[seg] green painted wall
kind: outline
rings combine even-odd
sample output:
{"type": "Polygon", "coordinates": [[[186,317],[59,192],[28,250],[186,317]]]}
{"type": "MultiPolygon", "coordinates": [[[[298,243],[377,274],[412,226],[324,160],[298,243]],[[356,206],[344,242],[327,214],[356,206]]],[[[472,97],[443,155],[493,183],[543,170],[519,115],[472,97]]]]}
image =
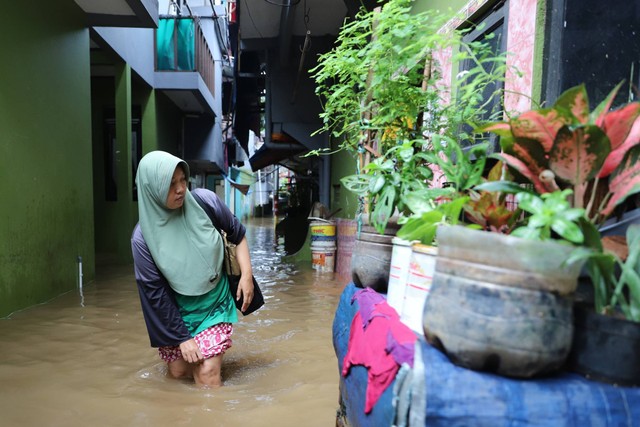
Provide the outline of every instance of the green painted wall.
{"type": "Polygon", "coordinates": [[[542,103],[542,93],[543,79],[545,78],[544,67],[544,48],[546,31],[545,31],[547,19],[547,0],[538,0],[536,16],[536,28],[535,41],[534,58],[532,82],[532,100],[536,103],[542,103]]]}
{"type": "Polygon", "coordinates": [[[447,13],[451,12],[452,14],[457,12],[465,6],[468,2],[468,0],[415,0],[413,10],[417,12],[421,12],[433,9],[438,10],[444,13],[447,13]]]}
{"type": "MultiPolygon", "coordinates": [[[[119,100],[116,96],[117,80],[112,77],[92,77],[92,101],[93,141],[95,228],[96,252],[100,260],[106,262],[127,263],[131,261],[131,255],[129,239],[131,231],[138,219],[137,203],[132,201],[129,189],[136,176],[124,170],[121,179],[126,183],[127,192],[115,202],[106,200],[105,187],[105,110],[130,101],[130,108],[125,108],[124,114],[117,120],[126,121],[126,116],[134,109],[140,109],[141,120],[142,150],[143,154],[154,150],[160,149],[179,155],[179,147],[182,112],[165,96],[160,92],[156,92],[133,73],[126,79],[128,67],[121,63],[117,68],[121,77],[118,80],[124,87],[119,100]],[[127,200],[121,203],[120,199],[127,200]]],[[[132,142],[128,141],[121,146],[127,146],[129,150],[132,142]]],[[[123,137],[129,130],[125,129],[121,133],[123,137]]],[[[122,164],[128,164],[129,160],[121,160],[122,164]]]]}
{"type": "Polygon", "coordinates": [[[356,161],[354,156],[345,151],[341,151],[331,155],[331,202],[330,211],[335,211],[341,209],[334,217],[353,219],[357,211],[358,205],[358,200],[356,195],[350,192],[342,185],[340,181],[343,177],[354,174],[356,170],[356,161]]]}
{"type": "Polygon", "coordinates": [[[20,4],[19,11],[4,21],[0,31],[2,58],[0,62],[0,176],[0,282],[0,318],[12,312],[44,301],[77,287],[78,268],[77,257],[82,255],[85,283],[93,280],[95,273],[93,219],[89,37],[88,31],[84,26],[84,15],[73,1],[27,2],[20,4]]]}

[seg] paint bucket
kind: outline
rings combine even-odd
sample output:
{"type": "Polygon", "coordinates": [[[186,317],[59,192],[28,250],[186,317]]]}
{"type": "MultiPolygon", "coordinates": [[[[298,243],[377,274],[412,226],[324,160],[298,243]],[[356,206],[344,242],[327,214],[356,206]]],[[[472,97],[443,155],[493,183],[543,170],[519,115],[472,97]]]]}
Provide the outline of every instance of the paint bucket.
{"type": "Polygon", "coordinates": [[[336,243],[336,226],[335,221],[319,220],[310,221],[311,241],[311,246],[315,245],[317,247],[335,247],[336,243]]]}
{"type": "Polygon", "coordinates": [[[332,246],[328,246],[323,243],[320,244],[312,242],[311,246],[312,260],[312,268],[320,272],[333,272],[335,265],[335,260],[336,248],[335,244],[332,246]]]}
{"type": "Polygon", "coordinates": [[[434,274],[437,254],[437,248],[419,243],[413,243],[411,247],[411,255],[406,287],[404,295],[403,307],[400,320],[417,333],[424,333],[423,324],[423,313],[425,302],[429,294],[434,274]]]}
{"type": "Polygon", "coordinates": [[[409,270],[412,252],[412,242],[396,237],[392,239],[393,246],[392,250],[387,295],[387,303],[397,311],[398,315],[402,313],[409,270]]]}

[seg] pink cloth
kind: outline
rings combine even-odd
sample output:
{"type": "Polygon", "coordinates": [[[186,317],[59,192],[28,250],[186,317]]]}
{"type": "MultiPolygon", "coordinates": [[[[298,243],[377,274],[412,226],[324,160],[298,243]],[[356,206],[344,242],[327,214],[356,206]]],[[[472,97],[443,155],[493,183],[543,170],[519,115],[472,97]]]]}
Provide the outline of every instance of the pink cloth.
{"type": "MultiPolygon", "coordinates": [[[[208,358],[222,354],[233,345],[231,337],[233,331],[233,327],[231,323],[219,323],[200,332],[194,338],[204,358],[208,358]]],[[[158,351],[161,359],[167,363],[170,363],[183,357],[179,346],[174,347],[159,347],[158,351]]]]}
{"type": "Polygon", "coordinates": [[[377,300],[375,296],[363,289],[353,299],[359,301],[361,296],[364,307],[364,313],[357,312],[352,321],[347,352],[343,364],[342,375],[346,377],[352,365],[362,365],[366,367],[368,372],[368,379],[365,403],[365,413],[370,413],[378,399],[395,378],[400,366],[404,361],[413,366],[413,347],[417,338],[413,331],[401,322],[396,311],[386,303],[386,299],[377,300]]]}

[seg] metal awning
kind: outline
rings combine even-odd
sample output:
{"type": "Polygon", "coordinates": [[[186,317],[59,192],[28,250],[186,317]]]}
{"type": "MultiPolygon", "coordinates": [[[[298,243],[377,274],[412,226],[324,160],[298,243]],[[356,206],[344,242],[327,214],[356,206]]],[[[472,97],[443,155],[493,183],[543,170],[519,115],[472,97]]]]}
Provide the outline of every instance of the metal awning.
{"type": "Polygon", "coordinates": [[[238,168],[233,166],[229,166],[228,175],[225,176],[225,179],[229,182],[231,186],[237,189],[241,192],[246,195],[248,193],[250,186],[256,182],[255,176],[253,172],[244,168],[238,168]]]}

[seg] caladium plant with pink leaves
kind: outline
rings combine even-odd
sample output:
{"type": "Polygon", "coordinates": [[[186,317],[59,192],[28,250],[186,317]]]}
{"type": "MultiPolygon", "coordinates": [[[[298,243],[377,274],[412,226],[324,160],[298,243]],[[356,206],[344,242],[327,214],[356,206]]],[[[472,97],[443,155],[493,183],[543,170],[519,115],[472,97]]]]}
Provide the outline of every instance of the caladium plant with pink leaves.
{"type": "Polygon", "coordinates": [[[532,183],[536,192],[541,194],[570,187],[574,193],[573,203],[576,208],[586,208],[589,220],[596,224],[602,223],[626,198],[640,191],[640,102],[630,102],[611,111],[612,102],[623,83],[619,83],[595,109],[591,112],[585,85],[580,85],[569,89],[562,94],[552,107],[527,111],[507,121],[490,124],[479,130],[493,132],[499,135],[502,151],[498,157],[532,183]],[[608,190],[600,202],[596,198],[596,192],[600,180],[607,180],[608,190]]]}

